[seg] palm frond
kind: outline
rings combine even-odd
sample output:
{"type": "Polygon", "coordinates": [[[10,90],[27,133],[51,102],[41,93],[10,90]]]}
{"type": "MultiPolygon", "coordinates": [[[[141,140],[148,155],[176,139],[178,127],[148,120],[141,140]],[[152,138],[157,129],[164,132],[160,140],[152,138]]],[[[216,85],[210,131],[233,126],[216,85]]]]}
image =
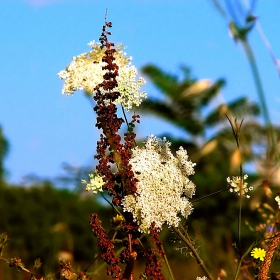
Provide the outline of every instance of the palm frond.
{"type": "Polygon", "coordinates": [[[234,101],[227,104],[228,105],[222,104],[219,106],[213,111],[205,117],[205,124],[209,126],[213,126],[218,124],[226,120],[225,115],[226,114],[239,119],[247,117],[251,117],[258,116],[260,112],[259,106],[255,103],[250,101],[245,97],[241,97],[234,101]]]}
{"type": "Polygon", "coordinates": [[[165,102],[154,98],[150,98],[149,100],[144,100],[138,110],[146,113],[154,115],[158,117],[167,121],[177,127],[183,129],[187,133],[195,135],[202,133],[203,129],[203,124],[199,113],[192,111],[194,110],[189,110],[183,106],[175,106],[174,104],[165,102]]]}
{"type": "Polygon", "coordinates": [[[189,86],[195,82],[195,80],[191,79],[189,73],[190,72],[188,68],[184,67],[182,67],[183,74],[184,76],[182,81],[179,81],[179,80],[178,76],[173,75],[163,71],[158,67],[154,65],[151,64],[144,66],[141,70],[144,74],[148,76],[148,77],[162,92],[162,93],[171,98],[177,98],[181,95],[182,87],[185,88],[189,86]]]}

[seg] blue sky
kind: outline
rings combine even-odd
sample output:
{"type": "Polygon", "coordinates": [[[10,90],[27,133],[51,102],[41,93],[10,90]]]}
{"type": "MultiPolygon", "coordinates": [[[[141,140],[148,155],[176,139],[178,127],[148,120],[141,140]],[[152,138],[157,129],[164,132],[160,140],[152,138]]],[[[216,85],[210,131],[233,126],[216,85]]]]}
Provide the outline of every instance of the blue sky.
{"type": "MultiPolygon", "coordinates": [[[[66,162],[75,166],[94,165],[93,159],[98,133],[94,126],[95,122],[91,104],[80,91],[68,98],[61,94],[63,82],[57,77],[57,73],[70,63],[73,56],[89,51],[88,42],[99,38],[104,20],[104,12],[108,8],[108,20],[113,22],[113,26],[111,39],[116,43],[123,43],[127,48],[127,53],[132,56],[134,65],[139,68],[149,63],[153,63],[174,74],[179,73],[179,67],[183,64],[191,67],[194,77],[214,80],[224,77],[228,82],[221,95],[221,99],[228,101],[242,95],[248,96],[253,100],[258,101],[249,66],[241,47],[233,42],[229,35],[227,23],[215,9],[211,0],[113,0],[109,1],[73,0],[1,0],[0,5],[0,18],[2,23],[0,27],[1,40],[0,49],[0,74],[1,80],[0,103],[0,123],[10,144],[10,152],[4,163],[9,172],[7,178],[9,182],[20,183],[25,175],[32,173],[45,178],[58,176],[61,172],[61,163],[66,162]]],[[[280,108],[279,76],[263,43],[255,29],[250,36],[262,78],[271,116],[274,123],[279,125],[280,115],[280,108]]],[[[257,2],[255,11],[276,55],[280,56],[280,2],[275,0],[257,2]]],[[[181,134],[165,123],[156,121],[151,117],[142,117],[138,132],[140,137],[171,131],[176,135],[181,134]]],[[[145,89],[149,95],[157,95],[156,90],[148,80],[145,89]]]]}

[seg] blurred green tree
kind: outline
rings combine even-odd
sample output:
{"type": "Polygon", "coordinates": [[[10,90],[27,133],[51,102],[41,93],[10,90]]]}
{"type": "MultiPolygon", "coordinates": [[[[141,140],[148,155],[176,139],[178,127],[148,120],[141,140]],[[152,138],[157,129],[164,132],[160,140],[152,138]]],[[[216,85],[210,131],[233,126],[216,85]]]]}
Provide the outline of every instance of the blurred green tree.
{"type": "Polygon", "coordinates": [[[5,176],[4,160],[8,153],[9,149],[9,145],[8,141],[5,137],[3,133],[2,127],[0,125],[0,181],[3,180],[4,174],[5,176]]]}
{"type": "MultiPolygon", "coordinates": [[[[245,97],[241,97],[227,104],[221,103],[217,105],[217,96],[221,88],[226,84],[222,78],[215,82],[208,80],[199,80],[191,77],[190,69],[186,67],[182,67],[183,77],[181,80],[178,76],[171,75],[165,72],[154,65],[148,65],[142,68],[142,72],[150,79],[159,90],[159,96],[146,99],[138,109],[146,114],[151,114],[172,124],[183,132],[183,137],[179,139],[174,137],[168,133],[163,135],[167,136],[172,143],[172,147],[176,150],[181,145],[187,149],[193,160],[199,164],[199,161],[208,154],[218,150],[223,151],[223,161],[226,155],[228,160],[231,154],[235,151],[236,146],[230,125],[225,115],[229,116],[233,121],[236,117],[240,122],[242,118],[246,118],[243,124],[244,139],[243,143],[250,144],[258,140],[263,132],[262,126],[258,122],[256,118],[259,114],[259,106],[255,103],[251,102],[245,97]],[[252,138],[252,130],[260,133],[258,137],[252,138]]],[[[252,154],[249,147],[244,145],[243,150],[248,157],[252,154]]]]}
{"type": "MultiPolygon", "coordinates": [[[[43,263],[42,270],[45,275],[50,272],[56,272],[58,265],[58,259],[63,258],[71,262],[75,268],[83,267],[87,267],[98,252],[95,244],[96,240],[91,230],[89,223],[89,215],[94,212],[100,213],[98,215],[107,222],[103,225],[108,228],[111,221],[105,218],[111,215],[111,208],[105,207],[99,203],[99,198],[90,194],[82,196],[66,189],[55,189],[53,185],[48,181],[44,181],[39,184],[28,187],[12,186],[3,185],[0,189],[0,233],[7,232],[9,236],[9,244],[5,248],[3,256],[7,258],[19,256],[27,267],[31,268],[36,258],[40,257],[43,263]]],[[[0,264],[0,273],[2,267],[7,266],[3,261],[0,264]]],[[[6,273],[12,273],[13,269],[10,268],[6,273]]],[[[8,275],[5,279],[9,279],[8,275]]]]}

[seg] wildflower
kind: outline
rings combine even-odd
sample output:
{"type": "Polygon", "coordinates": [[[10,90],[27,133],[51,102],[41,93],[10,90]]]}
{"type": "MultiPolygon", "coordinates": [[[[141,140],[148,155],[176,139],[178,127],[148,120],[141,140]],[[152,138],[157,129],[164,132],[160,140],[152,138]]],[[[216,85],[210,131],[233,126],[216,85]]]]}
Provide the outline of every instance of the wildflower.
{"type": "Polygon", "coordinates": [[[114,217],[113,218],[113,222],[117,225],[118,225],[124,221],[125,220],[123,216],[118,214],[114,217]]]}
{"type": "Polygon", "coordinates": [[[243,177],[243,178],[239,176],[232,176],[232,178],[228,177],[227,180],[227,181],[230,186],[229,191],[232,192],[237,193],[235,194],[240,195],[240,192],[244,197],[248,198],[251,196],[247,195],[248,192],[253,190],[253,187],[251,186],[248,187],[248,183],[247,182],[243,182],[248,178],[248,175],[246,173],[243,177]]]}
{"type": "Polygon", "coordinates": [[[280,197],[278,196],[276,196],[275,199],[278,204],[279,209],[280,207],[280,197]]]}
{"type": "Polygon", "coordinates": [[[100,177],[95,169],[94,173],[89,173],[90,181],[88,184],[86,180],[82,180],[80,181],[84,184],[86,184],[86,190],[88,191],[92,190],[94,194],[97,194],[99,192],[103,192],[102,186],[104,185],[104,182],[101,176],[100,177]]]}
{"type": "Polygon", "coordinates": [[[132,213],[134,220],[139,224],[139,231],[144,232],[148,232],[151,225],[154,221],[154,227],[160,229],[165,222],[170,226],[178,226],[180,219],[179,214],[186,218],[192,211],[192,206],[188,199],[191,198],[195,191],[195,185],[189,180],[188,176],[194,174],[194,164],[188,160],[187,152],[181,146],[174,157],[169,148],[171,144],[165,138],[161,139],[151,135],[145,143],[145,147],[141,148],[137,147],[132,150],[132,155],[130,161],[135,177],[139,180],[136,184],[137,190],[135,195],[130,194],[123,198],[122,203],[124,210],[132,213]]]}
{"type": "Polygon", "coordinates": [[[204,277],[197,277],[196,280],[207,280],[207,277],[203,276],[204,277]]]}
{"type": "MultiPolygon", "coordinates": [[[[74,94],[75,91],[80,90],[84,90],[88,93],[93,94],[96,86],[102,82],[107,71],[106,64],[102,59],[105,54],[106,48],[102,48],[102,44],[93,42],[88,43],[92,50],[86,53],[84,53],[73,58],[72,62],[63,70],[58,73],[59,78],[65,80],[64,87],[63,85],[62,93],[67,95],[74,94]]],[[[136,80],[137,70],[131,63],[132,57],[128,57],[126,53],[123,52],[123,45],[117,45],[114,54],[114,61],[118,68],[117,87],[113,90],[120,92],[120,97],[113,103],[118,104],[122,104],[126,110],[130,110],[134,105],[138,107],[141,103],[143,98],[146,98],[146,92],[139,92],[140,88],[146,82],[142,77],[136,80]]],[[[111,101],[107,100],[108,104],[111,101]]]]}
{"type": "Polygon", "coordinates": [[[251,256],[253,256],[253,258],[258,259],[260,259],[260,261],[264,261],[264,258],[266,254],[266,251],[264,249],[258,248],[254,248],[251,252],[251,256]]]}

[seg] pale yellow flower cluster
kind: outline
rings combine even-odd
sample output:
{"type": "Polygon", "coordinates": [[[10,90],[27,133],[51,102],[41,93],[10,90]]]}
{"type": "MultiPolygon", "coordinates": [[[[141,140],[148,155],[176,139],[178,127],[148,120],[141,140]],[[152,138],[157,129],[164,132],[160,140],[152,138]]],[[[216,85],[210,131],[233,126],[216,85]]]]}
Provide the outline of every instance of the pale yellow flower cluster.
{"type": "Polygon", "coordinates": [[[149,232],[150,225],[154,222],[156,227],[161,229],[163,224],[166,223],[170,226],[177,227],[180,221],[180,215],[186,218],[192,211],[192,206],[188,199],[195,193],[195,185],[189,180],[188,176],[194,174],[194,168],[195,164],[188,160],[187,151],[181,147],[176,153],[176,158],[169,148],[171,144],[165,138],[161,139],[151,135],[146,142],[143,148],[136,147],[132,152],[130,163],[135,176],[139,181],[137,184],[137,192],[134,196],[132,195],[125,196],[122,202],[125,211],[132,212],[134,221],[138,223],[140,232],[149,232]]]}
{"type": "Polygon", "coordinates": [[[248,192],[253,190],[253,187],[251,186],[248,187],[248,183],[244,181],[248,178],[248,175],[246,173],[243,177],[243,178],[239,176],[232,176],[232,178],[228,177],[227,180],[227,181],[229,185],[230,186],[229,191],[238,194],[236,195],[240,195],[240,192],[244,197],[249,198],[251,197],[247,194],[248,192]]]}
{"type": "Polygon", "coordinates": [[[275,199],[277,203],[279,208],[280,208],[280,196],[276,196],[275,199]]]}
{"type": "Polygon", "coordinates": [[[94,193],[92,194],[97,194],[99,192],[103,192],[102,186],[104,185],[104,182],[101,176],[98,175],[97,171],[94,171],[94,173],[90,173],[89,176],[90,180],[89,184],[86,180],[81,180],[81,184],[82,183],[86,185],[86,189],[87,191],[91,191],[94,193]]]}
{"type": "MultiPolygon", "coordinates": [[[[94,88],[103,81],[103,75],[107,72],[101,68],[105,66],[105,62],[102,62],[102,58],[105,53],[105,48],[101,49],[101,44],[92,42],[88,43],[92,50],[86,53],[84,53],[73,58],[72,62],[63,70],[58,73],[58,76],[65,81],[62,91],[63,94],[69,95],[78,90],[84,90],[87,92],[94,94],[94,88]]],[[[146,81],[142,78],[137,79],[137,70],[131,63],[132,58],[127,56],[127,54],[123,52],[123,45],[118,45],[114,54],[115,62],[119,67],[119,75],[117,78],[118,86],[114,90],[120,92],[120,97],[115,102],[115,104],[122,104],[126,110],[130,110],[134,105],[139,106],[144,98],[146,98],[146,92],[140,92],[140,88],[146,81]]]]}

